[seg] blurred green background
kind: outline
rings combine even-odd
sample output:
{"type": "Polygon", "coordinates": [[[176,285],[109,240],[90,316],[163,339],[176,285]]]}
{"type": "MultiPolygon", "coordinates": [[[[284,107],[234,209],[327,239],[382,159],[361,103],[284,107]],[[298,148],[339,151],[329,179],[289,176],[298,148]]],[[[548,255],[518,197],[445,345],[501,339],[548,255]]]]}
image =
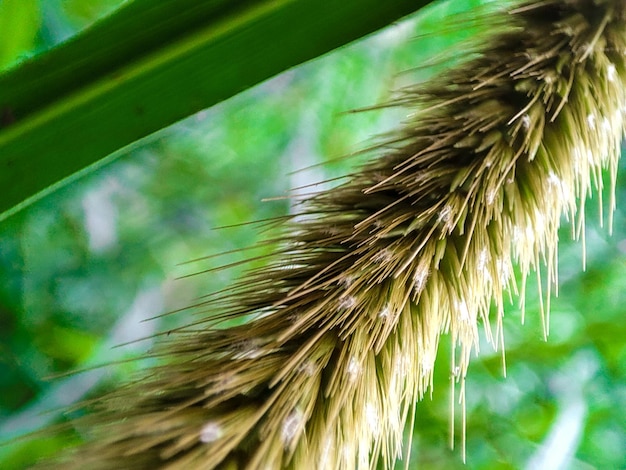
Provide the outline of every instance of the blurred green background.
{"type": "MultiPolygon", "coordinates": [[[[475,7],[479,1],[458,0],[427,9],[411,19],[284,74],[167,129],[120,153],[112,164],[61,189],[0,225],[0,442],[68,418],[62,408],[106,390],[151,361],[134,361],[64,377],[62,373],[137,356],[150,348],[152,338],[119,348],[115,346],[190,322],[207,313],[200,306],[148,321],[144,320],[197,303],[203,295],[222,288],[242,273],[242,268],[186,276],[247,258],[244,252],[183,263],[255,244],[264,235],[256,224],[216,229],[288,213],[288,190],[345,173],[359,158],[339,158],[366,147],[375,137],[395,127],[405,115],[398,109],[349,114],[344,111],[384,103],[392,91],[429,75],[421,65],[473,31],[440,31],[441,17],[475,7]]],[[[500,355],[485,343],[471,366],[467,387],[468,428],[467,465],[462,464],[460,450],[448,448],[449,409],[447,340],[443,341],[433,398],[418,404],[411,468],[500,468],[557,469],[626,468],[626,321],[626,177],[619,178],[613,237],[597,224],[597,204],[588,204],[587,270],[583,273],[580,243],[570,241],[570,227],[562,229],[560,251],[560,297],[553,300],[549,341],[543,342],[536,294],[528,290],[526,324],[521,326],[517,300],[506,310],[507,378],[503,378],[500,355]]],[[[118,0],[0,0],[0,68],[7,68],[62,41],[125,2],[118,0]]],[[[80,429],[58,438],[41,437],[0,445],[0,469],[23,468],[81,436],[80,429]]],[[[460,430],[460,412],[457,408],[456,427],[460,430]]]]}

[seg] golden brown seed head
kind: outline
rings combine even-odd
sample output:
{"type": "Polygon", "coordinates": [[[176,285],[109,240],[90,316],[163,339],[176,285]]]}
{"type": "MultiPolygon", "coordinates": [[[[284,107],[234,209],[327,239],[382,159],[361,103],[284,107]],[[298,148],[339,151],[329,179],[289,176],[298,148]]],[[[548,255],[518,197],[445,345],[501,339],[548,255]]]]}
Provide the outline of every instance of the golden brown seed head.
{"type": "Polygon", "coordinates": [[[224,296],[228,306],[221,314],[232,318],[263,311],[264,315],[244,325],[226,330],[184,331],[161,347],[169,362],[142,380],[103,398],[85,422],[95,425],[93,439],[78,450],[74,461],[90,468],[147,467],[167,464],[167,468],[371,468],[381,459],[389,467],[401,454],[403,429],[415,401],[429,390],[441,334],[448,334],[456,350],[450,371],[459,382],[465,380],[471,351],[477,347],[479,320],[496,346],[501,343],[502,291],[516,289],[512,266],[519,265],[523,277],[546,264],[548,290],[556,281],[557,227],[564,212],[574,221],[583,216],[578,204],[602,184],[602,169],[608,169],[613,187],[626,106],[626,4],[621,0],[539,0],[508,2],[509,9],[484,14],[485,32],[470,46],[474,58],[404,92],[397,104],[410,108],[413,117],[391,142],[381,144],[378,156],[343,185],[310,199],[303,212],[313,215],[285,227],[284,246],[278,243],[276,259],[264,270],[247,278],[245,285],[224,296]],[[497,331],[490,332],[494,303],[497,331]]]}

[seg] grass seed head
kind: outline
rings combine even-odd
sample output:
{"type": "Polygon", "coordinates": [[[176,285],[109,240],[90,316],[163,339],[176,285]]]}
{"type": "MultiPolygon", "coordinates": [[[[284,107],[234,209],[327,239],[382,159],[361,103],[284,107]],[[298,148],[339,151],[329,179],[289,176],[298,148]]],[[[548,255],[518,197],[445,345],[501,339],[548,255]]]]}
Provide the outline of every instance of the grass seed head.
{"type": "Polygon", "coordinates": [[[411,118],[390,142],[382,143],[375,158],[341,186],[315,196],[303,208],[304,216],[287,227],[282,245],[277,246],[277,262],[249,276],[226,300],[230,317],[270,312],[244,325],[224,330],[184,331],[161,351],[169,361],[142,379],[103,398],[84,422],[94,425],[93,437],[71,458],[83,468],[155,467],[163,465],[170,469],[231,468],[374,468],[380,461],[389,468],[401,454],[403,430],[417,400],[432,389],[434,363],[442,334],[447,333],[455,349],[450,372],[455,381],[464,382],[472,351],[478,348],[478,322],[500,346],[503,291],[519,291],[512,272],[515,264],[521,271],[522,296],[527,274],[534,269],[547,271],[547,288],[556,283],[557,231],[562,214],[566,214],[579,237],[584,229],[584,202],[594,190],[604,189],[603,171],[608,168],[610,213],[614,207],[613,191],[626,105],[626,4],[621,0],[525,0],[505,3],[507,7],[466,21],[483,25],[477,39],[467,46],[467,61],[456,64],[431,80],[406,89],[396,102],[410,111],[411,118]],[[497,335],[491,335],[492,304],[496,304],[497,335]]]}

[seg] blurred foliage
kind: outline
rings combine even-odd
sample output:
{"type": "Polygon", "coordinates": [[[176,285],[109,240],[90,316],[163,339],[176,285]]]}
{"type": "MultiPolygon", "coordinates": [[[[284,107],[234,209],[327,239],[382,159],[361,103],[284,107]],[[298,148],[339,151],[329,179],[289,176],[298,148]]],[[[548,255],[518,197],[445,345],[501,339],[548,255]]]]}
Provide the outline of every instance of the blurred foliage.
{"type": "MultiPolygon", "coordinates": [[[[263,235],[263,225],[232,225],[284,215],[290,210],[287,190],[346,173],[359,158],[340,158],[371,143],[373,137],[393,128],[403,116],[396,110],[377,110],[345,116],[344,111],[385,103],[393,90],[433,73],[422,65],[471,31],[437,32],[440,15],[463,11],[481,2],[459,1],[423,11],[416,21],[398,24],[372,37],[293,70],[146,139],[105,168],[66,187],[0,224],[0,438],[0,442],[66,417],[57,408],[97,394],[136,372],[145,362],[120,363],[103,369],[94,379],[75,387],[72,377],[48,378],[70,371],[139,355],[150,348],[151,341],[140,342],[129,348],[110,349],[114,345],[192,322],[206,314],[200,306],[145,322],[139,320],[197,304],[204,294],[224,288],[251,265],[224,270],[211,269],[264,253],[235,251],[255,244],[263,235]],[[235,250],[223,256],[180,263],[235,250]],[[211,270],[179,281],[175,278],[211,270]],[[74,396],[64,396],[70,383],[74,396]]],[[[443,340],[433,397],[418,404],[410,467],[436,468],[626,468],[626,431],[622,412],[626,407],[626,325],[626,177],[619,180],[613,237],[598,225],[598,204],[589,204],[586,237],[587,269],[583,272],[581,243],[572,241],[568,224],[561,232],[559,297],[552,300],[550,337],[544,343],[539,313],[540,300],[530,280],[526,299],[526,323],[524,327],[515,297],[505,316],[507,377],[503,379],[501,354],[485,344],[472,366],[467,385],[467,465],[462,464],[460,448],[461,413],[458,405],[455,413],[457,450],[449,450],[449,350],[443,340]]],[[[117,6],[122,1],[0,0],[0,68],[51,46],[117,6]]],[[[22,468],[80,438],[81,429],[61,438],[38,437],[0,447],[0,468],[22,468]]]]}
{"type": "Polygon", "coordinates": [[[37,0],[3,0],[0,4],[0,30],[2,33],[2,41],[0,44],[0,69],[6,67],[19,59],[21,54],[32,49],[37,32],[40,26],[41,14],[37,6],[37,0]]]}

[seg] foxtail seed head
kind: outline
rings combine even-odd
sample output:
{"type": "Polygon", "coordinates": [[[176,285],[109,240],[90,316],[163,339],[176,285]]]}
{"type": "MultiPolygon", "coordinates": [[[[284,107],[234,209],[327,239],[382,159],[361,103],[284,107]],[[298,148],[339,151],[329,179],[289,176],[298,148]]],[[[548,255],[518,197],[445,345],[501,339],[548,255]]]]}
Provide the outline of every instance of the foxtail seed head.
{"type": "Polygon", "coordinates": [[[184,330],[160,346],[169,361],[141,380],[103,398],[85,422],[95,423],[92,440],[78,449],[72,460],[82,468],[171,468],[329,469],[372,468],[381,460],[389,468],[402,453],[402,435],[413,406],[432,386],[434,363],[441,335],[447,333],[455,349],[451,372],[457,381],[465,381],[471,351],[478,347],[478,321],[482,322],[490,339],[490,307],[495,303],[496,343],[501,343],[502,291],[517,290],[512,266],[520,266],[523,287],[527,273],[546,264],[548,289],[556,283],[557,230],[562,213],[568,214],[578,235],[583,230],[584,202],[594,189],[603,190],[603,169],[609,169],[610,212],[614,207],[613,191],[626,105],[626,3],[621,0],[531,0],[506,3],[508,8],[484,15],[485,30],[469,51],[470,60],[405,91],[396,104],[411,109],[412,118],[392,141],[381,144],[378,156],[343,185],[313,197],[303,209],[307,216],[289,224],[273,264],[251,275],[222,299],[229,306],[218,314],[231,317],[266,312],[245,325],[228,329],[184,330]]]}

